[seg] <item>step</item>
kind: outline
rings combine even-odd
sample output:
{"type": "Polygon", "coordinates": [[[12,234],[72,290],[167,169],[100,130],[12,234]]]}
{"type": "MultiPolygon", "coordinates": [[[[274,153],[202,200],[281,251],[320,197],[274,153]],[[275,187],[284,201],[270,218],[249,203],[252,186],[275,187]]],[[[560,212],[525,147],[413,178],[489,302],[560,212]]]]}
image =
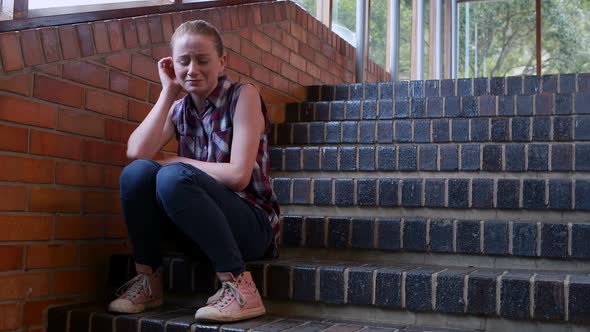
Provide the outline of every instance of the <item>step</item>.
{"type": "Polygon", "coordinates": [[[269,314],[261,317],[245,321],[225,324],[201,323],[194,320],[194,307],[170,306],[133,315],[114,314],[103,311],[106,304],[101,305],[82,305],[54,308],[49,310],[49,326],[46,332],[82,332],[86,331],[99,332],[197,332],[214,331],[251,332],[277,332],[281,331],[296,332],[345,332],[470,332],[476,332],[472,330],[440,328],[419,326],[403,324],[378,324],[367,322],[358,322],[317,319],[293,316],[281,316],[269,314]]]}
{"type": "MultiPolygon", "coordinates": [[[[391,144],[355,145],[347,144],[324,146],[304,145],[300,146],[282,147],[275,146],[270,148],[271,169],[275,178],[285,176],[287,172],[310,171],[335,172],[411,172],[415,171],[438,172],[486,172],[497,173],[548,172],[553,173],[574,171],[584,173],[590,171],[590,143],[574,143],[552,142],[553,143],[513,144],[479,144],[475,143],[455,144],[391,144]]],[[[563,178],[571,178],[571,173],[563,174],[563,178]]]]}
{"type": "MultiPolygon", "coordinates": [[[[514,269],[491,269],[464,267],[423,265],[364,261],[360,262],[337,260],[318,260],[309,258],[287,259],[251,262],[247,265],[265,300],[325,304],[336,306],[368,306],[377,309],[417,313],[421,312],[470,316],[475,315],[482,317],[527,320],[539,322],[568,322],[578,324],[590,324],[590,276],[587,272],[568,272],[514,269]]],[[[186,279],[195,278],[200,273],[211,273],[202,271],[188,257],[174,257],[166,268],[169,280],[168,292],[188,294],[196,290],[192,287],[187,288],[186,279]],[[187,272],[187,265],[193,268],[187,272]]],[[[111,266],[113,272],[118,268],[111,266]]]]}
{"type": "Polygon", "coordinates": [[[284,206],[293,205],[311,207],[329,207],[396,208],[401,207],[414,209],[421,208],[452,209],[482,209],[517,210],[521,209],[545,211],[557,210],[568,211],[590,211],[590,180],[581,175],[570,175],[570,178],[550,179],[539,179],[528,173],[519,178],[504,178],[494,179],[486,177],[454,176],[450,178],[428,177],[419,174],[409,177],[368,177],[364,178],[352,177],[346,174],[338,174],[338,177],[329,177],[322,173],[305,176],[275,177],[272,181],[273,190],[279,203],[284,206]]]}
{"type": "Polygon", "coordinates": [[[367,99],[388,99],[410,97],[453,96],[470,96],[493,95],[497,96],[512,95],[550,93],[572,93],[578,91],[590,92],[590,74],[581,73],[579,74],[569,74],[534,76],[496,77],[488,78],[460,79],[401,81],[392,82],[327,85],[308,87],[307,94],[309,100],[314,101],[350,100],[367,99]]]}

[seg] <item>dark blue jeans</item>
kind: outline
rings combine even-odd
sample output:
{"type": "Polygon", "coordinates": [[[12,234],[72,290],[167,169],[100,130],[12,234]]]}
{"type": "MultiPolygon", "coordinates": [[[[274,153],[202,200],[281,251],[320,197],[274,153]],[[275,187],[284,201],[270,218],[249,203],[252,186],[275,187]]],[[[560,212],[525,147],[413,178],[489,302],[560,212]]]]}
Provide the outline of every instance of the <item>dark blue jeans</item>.
{"type": "Polygon", "coordinates": [[[160,248],[163,234],[168,233],[171,226],[180,232],[209,258],[216,272],[231,272],[236,276],[244,271],[244,260],[254,260],[262,258],[272,242],[273,234],[266,213],[244,200],[231,190],[204,172],[187,163],[175,163],[163,166],[152,160],[136,160],[123,169],[120,179],[120,192],[123,212],[132,246],[135,262],[158,268],[162,263],[160,248]]]}

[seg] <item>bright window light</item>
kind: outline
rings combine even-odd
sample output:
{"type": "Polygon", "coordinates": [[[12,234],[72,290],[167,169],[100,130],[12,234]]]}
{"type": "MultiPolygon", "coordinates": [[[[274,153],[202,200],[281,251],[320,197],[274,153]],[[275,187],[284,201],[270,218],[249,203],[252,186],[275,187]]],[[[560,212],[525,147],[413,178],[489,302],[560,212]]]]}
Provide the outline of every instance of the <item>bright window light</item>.
{"type": "Polygon", "coordinates": [[[106,4],[109,3],[120,3],[136,1],[137,0],[29,0],[29,9],[53,8],[62,7],[84,5],[106,4]]]}

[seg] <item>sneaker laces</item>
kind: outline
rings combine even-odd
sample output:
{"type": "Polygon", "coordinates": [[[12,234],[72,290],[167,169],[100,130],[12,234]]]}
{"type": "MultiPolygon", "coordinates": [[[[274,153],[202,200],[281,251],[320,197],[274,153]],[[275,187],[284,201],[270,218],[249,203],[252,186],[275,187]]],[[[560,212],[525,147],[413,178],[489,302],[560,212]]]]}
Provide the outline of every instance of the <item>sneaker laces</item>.
{"type": "Polygon", "coordinates": [[[207,305],[211,305],[217,307],[222,307],[228,304],[231,300],[231,298],[235,298],[237,302],[242,308],[247,302],[243,299],[244,295],[242,293],[238,288],[237,284],[238,283],[234,282],[227,281],[222,283],[222,287],[211,297],[207,300],[207,305]]]}
{"type": "Polygon", "coordinates": [[[150,277],[145,274],[139,274],[124,284],[117,290],[116,295],[119,297],[125,295],[126,298],[131,297],[135,297],[144,290],[148,290],[148,296],[152,296],[152,290],[149,281],[150,277]]]}

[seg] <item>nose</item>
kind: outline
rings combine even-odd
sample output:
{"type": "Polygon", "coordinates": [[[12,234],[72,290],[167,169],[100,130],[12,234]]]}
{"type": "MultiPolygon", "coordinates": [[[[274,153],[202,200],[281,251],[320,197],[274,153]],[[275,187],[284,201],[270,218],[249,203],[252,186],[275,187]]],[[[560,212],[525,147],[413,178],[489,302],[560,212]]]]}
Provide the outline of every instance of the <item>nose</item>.
{"type": "Polygon", "coordinates": [[[196,76],[199,71],[199,67],[196,61],[191,61],[188,67],[188,75],[193,77],[196,76]]]}

